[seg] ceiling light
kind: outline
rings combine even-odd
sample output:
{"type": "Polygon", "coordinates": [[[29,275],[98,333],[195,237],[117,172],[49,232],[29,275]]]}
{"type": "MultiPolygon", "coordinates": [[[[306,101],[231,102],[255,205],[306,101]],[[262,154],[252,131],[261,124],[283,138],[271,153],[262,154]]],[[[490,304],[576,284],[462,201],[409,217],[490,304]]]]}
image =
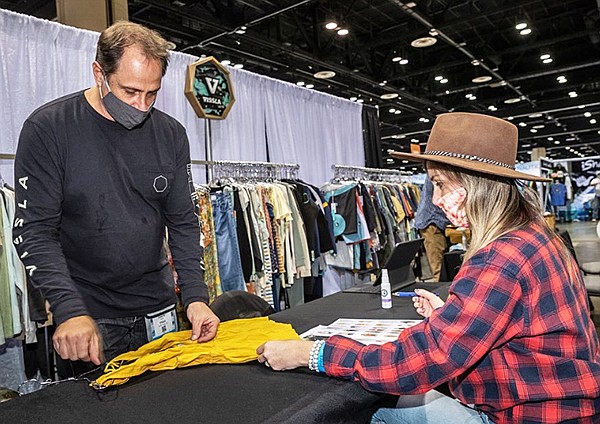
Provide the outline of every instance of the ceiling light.
{"type": "Polygon", "coordinates": [[[387,81],[381,81],[383,82],[379,83],[379,86],[385,86],[387,83],[387,81]]]}
{"type": "Polygon", "coordinates": [[[335,30],[338,26],[338,24],[334,21],[329,21],[325,26],[326,29],[331,30],[335,30]]]}
{"type": "Polygon", "coordinates": [[[400,95],[397,93],[386,93],[380,96],[380,98],[384,100],[388,100],[397,98],[400,95]]]}
{"type": "Polygon", "coordinates": [[[327,79],[335,77],[336,73],[333,71],[318,71],[320,72],[316,72],[313,76],[318,79],[327,79]]]}
{"type": "Polygon", "coordinates": [[[572,91],[568,93],[569,95],[569,97],[574,98],[578,96],[576,92],[574,91],[572,91]]]}
{"type": "Polygon", "coordinates": [[[303,81],[299,81],[295,84],[298,86],[304,86],[305,84],[305,82],[303,81]]]}
{"type": "Polygon", "coordinates": [[[392,138],[399,139],[404,139],[406,136],[402,134],[396,134],[398,135],[393,135],[392,138]]]}
{"type": "Polygon", "coordinates": [[[241,69],[245,66],[242,64],[236,64],[235,63],[234,68],[241,69]]]}
{"type": "Polygon", "coordinates": [[[448,91],[447,89],[445,92],[446,95],[449,95],[450,93],[449,89],[448,91]]]}
{"type": "Polygon", "coordinates": [[[480,76],[472,79],[472,82],[475,83],[484,83],[488,82],[492,80],[492,77],[490,76],[480,76]]]}
{"type": "Polygon", "coordinates": [[[554,140],[553,137],[548,137],[548,139],[547,137],[548,141],[553,141],[554,140]]]}
{"type": "Polygon", "coordinates": [[[519,23],[514,27],[518,30],[522,30],[526,28],[527,28],[528,24],[524,22],[520,23],[519,23]]]}
{"type": "Polygon", "coordinates": [[[405,65],[408,64],[409,60],[408,62],[408,59],[407,59],[403,58],[405,59],[400,60],[399,64],[401,65],[405,65]]]}
{"type": "Polygon", "coordinates": [[[439,35],[438,31],[434,28],[431,28],[429,31],[429,35],[433,37],[435,37],[439,35]]]}
{"type": "Polygon", "coordinates": [[[422,48],[429,47],[433,45],[438,41],[435,37],[423,37],[414,40],[411,42],[411,46],[417,48],[422,48]]]}
{"type": "Polygon", "coordinates": [[[586,105],[580,105],[579,104],[578,109],[582,109],[586,107],[586,105]]]}
{"type": "Polygon", "coordinates": [[[401,114],[401,110],[397,110],[393,113],[397,114],[401,114]]]}
{"type": "Polygon", "coordinates": [[[542,113],[533,113],[528,116],[528,117],[533,119],[534,118],[538,118],[543,116],[542,113]]]}
{"type": "Polygon", "coordinates": [[[394,108],[390,108],[389,111],[391,113],[393,113],[397,110],[394,108]]]}
{"type": "Polygon", "coordinates": [[[344,36],[349,34],[349,30],[347,29],[342,28],[337,31],[337,35],[344,36]]]}
{"type": "Polygon", "coordinates": [[[414,138],[410,140],[412,141],[410,142],[415,143],[419,143],[419,140],[415,138],[414,138]]]}
{"type": "Polygon", "coordinates": [[[492,88],[496,88],[500,87],[505,86],[508,84],[506,81],[502,80],[502,81],[491,83],[489,86],[492,88]]]}
{"type": "Polygon", "coordinates": [[[537,124],[539,125],[535,125],[531,128],[540,129],[541,129],[545,127],[545,125],[543,124],[537,124]]]}
{"type": "Polygon", "coordinates": [[[584,116],[588,118],[592,116],[593,115],[589,112],[585,112],[584,115],[584,116]]]}
{"type": "Polygon", "coordinates": [[[390,158],[388,158],[386,159],[387,163],[392,164],[394,163],[394,159],[390,158]]]}
{"type": "Polygon", "coordinates": [[[529,132],[533,133],[537,133],[538,131],[538,130],[533,128],[529,130],[531,131],[529,132]]]}
{"type": "Polygon", "coordinates": [[[221,61],[221,64],[225,66],[230,65],[231,63],[231,61],[229,60],[225,60],[221,61]]]}
{"type": "Polygon", "coordinates": [[[561,143],[559,142],[561,141],[558,140],[554,141],[555,146],[556,145],[559,145],[561,143]]]}
{"type": "Polygon", "coordinates": [[[507,119],[507,120],[511,121],[515,118],[513,116],[509,116],[507,119]]]}
{"type": "Polygon", "coordinates": [[[394,57],[392,59],[393,62],[398,62],[402,60],[402,57],[398,56],[394,57]]]}
{"type": "Polygon", "coordinates": [[[514,97],[516,98],[511,98],[504,100],[504,103],[507,104],[512,104],[517,103],[521,101],[521,98],[519,97],[514,97]]]}
{"type": "Polygon", "coordinates": [[[524,122],[519,122],[519,123],[518,125],[522,127],[524,127],[528,125],[524,122]]]}
{"type": "Polygon", "coordinates": [[[242,26],[237,30],[234,32],[237,34],[241,34],[239,35],[245,34],[245,33],[247,29],[247,27],[246,26],[242,26]]]}
{"type": "Polygon", "coordinates": [[[590,119],[590,124],[596,124],[597,122],[597,120],[595,119],[590,119]]]}
{"type": "Polygon", "coordinates": [[[358,98],[357,103],[363,103],[364,101],[364,99],[359,99],[358,98]]]}
{"type": "Polygon", "coordinates": [[[479,61],[475,59],[474,58],[471,62],[472,65],[475,66],[479,66],[481,64],[480,61],[479,61]]]}
{"type": "Polygon", "coordinates": [[[406,2],[406,7],[408,8],[412,8],[416,7],[416,3],[414,2],[408,2],[407,4],[406,2]]]}
{"type": "Polygon", "coordinates": [[[357,99],[357,97],[352,97],[348,100],[352,101],[356,101],[357,99]]]}
{"type": "Polygon", "coordinates": [[[557,79],[558,83],[562,84],[567,82],[567,79],[563,76],[559,76],[561,77],[557,77],[557,79]]]}
{"type": "Polygon", "coordinates": [[[439,81],[443,79],[445,77],[441,76],[436,76],[434,79],[437,81],[439,81]]]}
{"type": "Polygon", "coordinates": [[[540,60],[545,60],[550,58],[551,57],[550,54],[544,54],[540,56],[540,60]]]}
{"type": "Polygon", "coordinates": [[[444,78],[439,81],[441,84],[445,84],[448,83],[448,79],[444,78]]]}
{"type": "Polygon", "coordinates": [[[488,105],[488,110],[492,111],[496,111],[498,110],[494,105],[490,105],[489,107],[488,105]]]}
{"type": "Polygon", "coordinates": [[[553,59],[551,58],[547,58],[549,59],[544,59],[542,62],[545,64],[552,63],[553,61],[553,59]]]}
{"type": "Polygon", "coordinates": [[[314,84],[307,84],[305,87],[309,89],[310,89],[314,88],[314,84]]]}
{"type": "Polygon", "coordinates": [[[528,35],[533,31],[529,28],[526,28],[520,31],[520,35],[528,35]]]}

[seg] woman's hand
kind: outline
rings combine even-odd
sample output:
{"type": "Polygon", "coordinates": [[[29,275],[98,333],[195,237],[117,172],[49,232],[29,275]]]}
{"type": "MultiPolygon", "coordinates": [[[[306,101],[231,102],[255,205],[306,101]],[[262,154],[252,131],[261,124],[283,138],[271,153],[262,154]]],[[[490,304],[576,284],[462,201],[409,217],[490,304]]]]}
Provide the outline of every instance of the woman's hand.
{"type": "Polygon", "coordinates": [[[311,349],[313,345],[313,341],[293,340],[285,340],[283,341],[269,341],[258,347],[256,351],[259,356],[258,361],[278,371],[295,369],[295,368],[303,366],[307,367],[311,349]]]}
{"type": "Polygon", "coordinates": [[[415,289],[415,292],[418,296],[413,297],[413,303],[417,313],[424,317],[429,317],[435,309],[439,308],[444,305],[444,301],[435,294],[426,290],[422,289],[415,289]]]}

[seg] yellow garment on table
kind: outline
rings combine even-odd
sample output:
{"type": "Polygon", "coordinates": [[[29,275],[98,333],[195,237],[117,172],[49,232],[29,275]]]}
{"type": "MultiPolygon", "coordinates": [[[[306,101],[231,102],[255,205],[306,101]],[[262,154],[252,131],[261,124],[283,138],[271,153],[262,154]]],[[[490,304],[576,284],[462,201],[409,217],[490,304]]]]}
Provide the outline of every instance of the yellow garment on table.
{"type": "Polygon", "coordinates": [[[123,384],[133,377],[148,371],[168,370],[202,364],[231,364],[249,362],[257,359],[256,348],[267,341],[272,340],[301,339],[290,324],[279,323],[272,321],[266,316],[257,318],[241,319],[227,321],[220,324],[215,338],[209,342],[201,343],[190,340],[191,330],[169,333],[158,339],[144,345],[137,350],[119,355],[106,365],[104,372],[91,386],[97,388],[103,388],[123,384]]]}

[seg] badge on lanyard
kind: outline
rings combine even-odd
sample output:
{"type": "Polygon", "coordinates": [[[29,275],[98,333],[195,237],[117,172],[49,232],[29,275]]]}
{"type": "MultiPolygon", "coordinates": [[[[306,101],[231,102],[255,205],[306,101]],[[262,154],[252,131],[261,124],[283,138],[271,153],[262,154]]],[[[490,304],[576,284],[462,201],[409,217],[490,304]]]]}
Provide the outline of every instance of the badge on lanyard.
{"type": "Polygon", "coordinates": [[[152,341],[159,338],[165,334],[177,331],[177,322],[176,305],[171,305],[163,309],[146,315],[145,314],[145,319],[148,341],[152,341]]]}

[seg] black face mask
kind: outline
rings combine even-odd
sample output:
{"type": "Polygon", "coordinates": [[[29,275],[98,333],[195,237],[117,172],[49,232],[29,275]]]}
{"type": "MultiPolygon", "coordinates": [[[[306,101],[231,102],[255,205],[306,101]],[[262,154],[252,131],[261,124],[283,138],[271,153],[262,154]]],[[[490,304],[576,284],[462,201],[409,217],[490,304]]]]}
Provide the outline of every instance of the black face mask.
{"type": "Polygon", "coordinates": [[[115,121],[127,129],[130,130],[143,123],[147,118],[151,112],[154,103],[149,107],[147,111],[141,111],[119,99],[113,94],[108,84],[107,78],[105,76],[104,81],[109,92],[103,97],[100,89],[100,95],[103,102],[104,106],[107,111],[115,121]]]}

